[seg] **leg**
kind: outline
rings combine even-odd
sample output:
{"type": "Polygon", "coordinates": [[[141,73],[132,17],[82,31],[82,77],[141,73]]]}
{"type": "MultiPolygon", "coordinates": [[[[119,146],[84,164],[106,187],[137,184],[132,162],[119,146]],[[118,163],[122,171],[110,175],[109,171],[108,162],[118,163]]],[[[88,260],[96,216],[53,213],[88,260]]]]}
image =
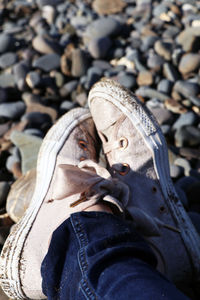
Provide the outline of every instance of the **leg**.
{"type": "Polygon", "coordinates": [[[137,233],[134,228],[133,224],[109,213],[101,212],[83,212],[74,214],[67,220],[54,232],[48,252],[42,264],[43,290],[49,300],[54,299],[137,299],[141,300],[146,299],[161,299],[180,300],[188,299],[175,288],[175,286],[155,270],[156,264],[156,259],[152,252],[146,243],[137,233]]]}

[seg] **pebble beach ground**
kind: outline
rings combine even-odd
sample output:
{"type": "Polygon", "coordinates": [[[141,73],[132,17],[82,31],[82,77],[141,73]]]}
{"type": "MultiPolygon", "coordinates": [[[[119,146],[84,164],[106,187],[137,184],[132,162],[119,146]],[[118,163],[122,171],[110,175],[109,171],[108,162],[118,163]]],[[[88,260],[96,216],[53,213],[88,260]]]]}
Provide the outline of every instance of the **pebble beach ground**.
{"type": "MultiPolygon", "coordinates": [[[[169,152],[170,172],[178,194],[196,229],[200,234],[200,1],[186,0],[166,0],[160,1],[146,0],[24,0],[1,0],[0,5],[0,214],[0,246],[2,247],[12,225],[20,219],[30,201],[29,195],[33,192],[35,183],[35,170],[38,152],[44,136],[48,130],[60,116],[75,107],[86,107],[88,93],[92,85],[102,77],[113,78],[132,91],[145,103],[157,119],[167,140],[169,152]]],[[[0,295],[1,300],[5,297],[0,295]]]]}

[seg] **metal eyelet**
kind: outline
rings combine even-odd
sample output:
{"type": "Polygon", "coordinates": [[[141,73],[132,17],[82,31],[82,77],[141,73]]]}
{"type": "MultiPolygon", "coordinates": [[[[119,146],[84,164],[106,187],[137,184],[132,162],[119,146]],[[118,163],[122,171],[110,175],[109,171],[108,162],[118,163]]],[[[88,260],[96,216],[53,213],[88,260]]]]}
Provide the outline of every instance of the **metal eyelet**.
{"type": "Polygon", "coordinates": [[[119,145],[121,150],[127,148],[128,144],[128,142],[127,138],[123,137],[122,136],[119,140],[119,145]]]}
{"type": "Polygon", "coordinates": [[[79,140],[79,145],[85,152],[87,149],[87,143],[83,140],[79,140]]]}
{"type": "Polygon", "coordinates": [[[119,173],[121,176],[125,176],[129,171],[130,170],[130,166],[128,164],[124,163],[122,166],[121,172],[120,170],[119,173]]]}

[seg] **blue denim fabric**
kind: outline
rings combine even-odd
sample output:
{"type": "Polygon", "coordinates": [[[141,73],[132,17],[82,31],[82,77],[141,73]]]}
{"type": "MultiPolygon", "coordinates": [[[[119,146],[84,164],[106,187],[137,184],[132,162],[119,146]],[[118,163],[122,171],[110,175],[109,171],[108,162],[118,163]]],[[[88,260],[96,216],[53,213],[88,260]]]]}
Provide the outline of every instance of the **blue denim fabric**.
{"type": "Polygon", "coordinates": [[[109,213],[97,212],[83,212],[74,214],[62,224],[53,234],[48,252],[42,264],[41,270],[43,281],[43,291],[49,300],[80,300],[84,299],[92,300],[96,299],[121,300],[127,300],[131,299],[138,300],[187,300],[188,298],[178,291],[175,286],[155,270],[156,263],[156,259],[146,242],[138,235],[133,226],[133,224],[109,213]]]}

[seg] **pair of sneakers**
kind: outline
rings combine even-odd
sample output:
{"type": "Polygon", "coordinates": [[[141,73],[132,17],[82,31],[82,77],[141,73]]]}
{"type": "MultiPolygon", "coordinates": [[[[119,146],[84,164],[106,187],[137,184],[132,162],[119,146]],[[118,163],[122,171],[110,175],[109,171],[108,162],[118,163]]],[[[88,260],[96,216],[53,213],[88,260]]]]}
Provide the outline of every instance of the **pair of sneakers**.
{"type": "Polygon", "coordinates": [[[168,156],[165,140],[156,121],[145,107],[132,93],[125,89],[116,82],[109,79],[103,79],[92,87],[88,98],[90,110],[79,108],[72,110],[63,116],[48,132],[42,144],[38,157],[36,187],[31,203],[24,216],[13,228],[2,250],[0,261],[0,282],[3,289],[10,298],[17,299],[44,299],[40,270],[41,264],[47,252],[53,231],[74,212],[83,211],[100,202],[106,202],[112,211],[132,220],[136,228],[148,242],[158,259],[157,269],[175,283],[178,287],[199,282],[200,266],[200,239],[176,194],[169,173],[168,156]],[[99,158],[101,145],[107,162],[106,168],[99,164],[99,158]]]}

